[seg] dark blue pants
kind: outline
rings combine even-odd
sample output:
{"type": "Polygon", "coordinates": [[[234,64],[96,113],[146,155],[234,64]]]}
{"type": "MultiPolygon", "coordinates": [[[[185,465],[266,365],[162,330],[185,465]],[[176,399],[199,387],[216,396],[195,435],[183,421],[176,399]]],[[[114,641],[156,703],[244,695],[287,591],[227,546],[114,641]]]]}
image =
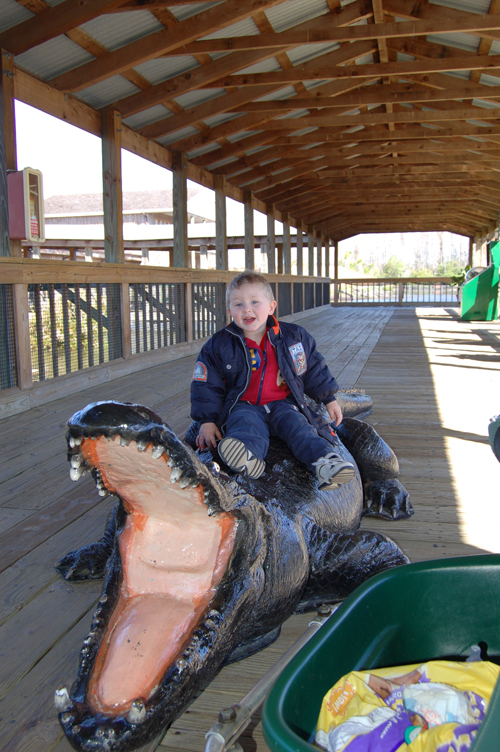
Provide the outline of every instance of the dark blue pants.
{"type": "Polygon", "coordinates": [[[297,459],[305,464],[310,470],[314,470],[312,463],[317,461],[321,457],[333,451],[331,443],[326,439],[318,435],[316,430],[299,410],[292,397],[282,400],[271,402],[266,405],[253,405],[246,402],[238,402],[233,409],[227,421],[225,435],[231,437],[239,439],[256,456],[261,459],[265,459],[268,449],[270,436],[276,436],[284,441],[297,459]]]}

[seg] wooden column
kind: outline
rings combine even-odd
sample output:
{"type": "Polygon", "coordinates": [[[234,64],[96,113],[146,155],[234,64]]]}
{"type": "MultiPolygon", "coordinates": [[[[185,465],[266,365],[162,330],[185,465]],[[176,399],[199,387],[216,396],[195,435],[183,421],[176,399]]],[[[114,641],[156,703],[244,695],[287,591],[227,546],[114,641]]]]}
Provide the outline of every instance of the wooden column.
{"type": "Polygon", "coordinates": [[[267,245],[268,267],[268,273],[273,274],[276,272],[275,251],[275,229],[274,206],[272,204],[266,206],[267,214],[267,245]]]}
{"type": "Polygon", "coordinates": [[[130,300],[129,283],[120,283],[121,307],[121,320],[122,342],[122,357],[126,359],[131,357],[132,352],[131,347],[131,336],[130,313],[130,300]]]}
{"type": "Polygon", "coordinates": [[[14,321],[17,377],[17,386],[21,389],[28,389],[33,385],[31,351],[29,325],[28,290],[26,284],[13,284],[13,291],[14,321]]]}
{"type": "Polygon", "coordinates": [[[338,242],[336,239],[333,246],[334,250],[334,302],[338,304],[339,296],[338,271],[338,262],[339,258],[338,247],[338,242]]]}
{"type": "Polygon", "coordinates": [[[316,242],[317,250],[317,276],[322,278],[322,236],[319,234],[317,237],[317,244],[316,242]]]}
{"type": "Polygon", "coordinates": [[[172,265],[175,267],[181,267],[185,268],[189,267],[188,254],[187,215],[187,162],[183,153],[179,152],[173,152],[172,159],[173,187],[173,229],[174,233],[173,244],[173,256],[172,265]]]}
{"type": "Polygon", "coordinates": [[[282,212],[283,232],[283,254],[284,268],[283,270],[284,274],[291,274],[291,254],[290,231],[290,225],[289,216],[287,212],[282,212]]]}
{"type": "Polygon", "coordinates": [[[314,254],[315,232],[314,227],[308,226],[307,230],[308,236],[308,276],[314,276],[314,254]]]}
{"type": "Polygon", "coordinates": [[[302,277],[303,273],[303,237],[302,222],[297,222],[297,275],[302,277]]]}
{"type": "Polygon", "coordinates": [[[255,269],[255,264],[254,230],[254,220],[252,200],[252,192],[248,190],[244,192],[244,238],[245,260],[244,264],[246,269],[255,269]]]}
{"type": "Polygon", "coordinates": [[[17,170],[16,132],[15,121],[14,96],[14,88],[15,74],[13,56],[8,52],[2,49],[1,54],[2,71],[0,85],[1,90],[0,99],[0,163],[2,172],[0,190],[0,210],[2,217],[0,221],[0,229],[1,239],[0,255],[22,257],[21,240],[13,239],[9,241],[8,222],[7,194],[6,173],[17,170]],[[3,225],[6,220],[6,236],[3,225]]]}
{"type": "Polygon", "coordinates": [[[225,176],[216,174],[214,177],[215,199],[216,227],[216,269],[223,270],[227,270],[228,268],[227,228],[226,223],[226,180],[225,176]]]}
{"type": "Polygon", "coordinates": [[[276,272],[279,274],[283,274],[284,263],[283,262],[283,243],[281,242],[277,242],[276,244],[277,256],[277,267],[276,272]]]}
{"type": "Polygon", "coordinates": [[[473,260],[474,242],[474,238],[470,236],[469,240],[468,261],[468,265],[473,268],[473,260]]]}
{"type": "Polygon", "coordinates": [[[101,124],[102,140],[103,197],[104,225],[104,240],[105,262],[124,263],[123,227],[122,177],[121,172],[121,115],[115,110],[103,110],[101,124]]]}
{"type": "Polygon", "coordinates": [[[325,273],[326,277],[330,278],[330,242],[329,238],[325,238],[324,245],[325,243],[325,273]]]}

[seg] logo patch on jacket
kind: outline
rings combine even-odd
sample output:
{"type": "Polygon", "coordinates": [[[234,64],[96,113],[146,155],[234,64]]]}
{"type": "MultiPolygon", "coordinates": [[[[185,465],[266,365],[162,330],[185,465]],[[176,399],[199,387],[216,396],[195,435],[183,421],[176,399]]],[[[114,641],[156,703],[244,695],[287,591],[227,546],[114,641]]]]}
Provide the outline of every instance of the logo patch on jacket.
{"type": "Polygon", "coordinates": [[[206,382],[207,380],[207,368],[202,362],[198,361],[195,366],[193,375],[192,380],[206,382]]]}
{"type": "Polygon", "coordinates": [[[306,357],[302,343],[299,342],[293,345],[288,348],[293,360],[294,365],[297,375],[301,375],[307,371],[307,362],[306,357]]]}
{"type": "Polygon", "coordinates": [[[262,360],[259,348],[250,348],[251,364],[251,371],[257,371],[261,367],[262,360]]]}

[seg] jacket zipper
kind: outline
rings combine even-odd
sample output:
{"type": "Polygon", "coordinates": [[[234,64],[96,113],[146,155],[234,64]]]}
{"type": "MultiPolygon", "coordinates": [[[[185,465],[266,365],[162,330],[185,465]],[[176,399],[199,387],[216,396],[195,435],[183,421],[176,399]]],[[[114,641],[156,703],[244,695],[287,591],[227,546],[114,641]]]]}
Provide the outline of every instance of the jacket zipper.
{"type": "Polygon", "coordinates": [[[263,355],[264,359],[261,376],[256,404],[260,406],[260,402],[263,386],[264,380],[267,363],[267,355],[266,351],[267,347],[267,336],[266,341],[264,347],[263,355]]]}
{"type": "Polygon", "coordinates": [[[226,329],[229,333],[237,338],[243,347],[247,364],[247,376],[245,386],[239,394],[234,403],[229,410],[227,416],[226,421],[222,427],[221,425],[221,430],[223,431],[229,417],[234,407],[237,403],[242,395],[246,390],[248,386],[250,380],[251,366],[248,355],[247,348],[245,344],[237,333],[233,332],[229,329],[226,329]]]}

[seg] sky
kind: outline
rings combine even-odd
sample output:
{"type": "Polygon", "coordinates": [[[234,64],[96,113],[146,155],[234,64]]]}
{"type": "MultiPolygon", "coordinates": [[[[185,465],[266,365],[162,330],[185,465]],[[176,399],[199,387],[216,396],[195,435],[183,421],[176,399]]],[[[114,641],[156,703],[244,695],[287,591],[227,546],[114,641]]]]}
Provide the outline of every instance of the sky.
{"type": "MultiPolygon", "coordinates": [[[[16,100],[15,107],[18,169],[30,168],[41,170],[43,178],[44,197],[63,194],[96,193],[102,191],[102,173],[101,142],[98,137],[42,112],[16,100]]],[[[122,149],[122,178],[124,191],[171,189],[172,183],[171,172],[122,149]]]]}

